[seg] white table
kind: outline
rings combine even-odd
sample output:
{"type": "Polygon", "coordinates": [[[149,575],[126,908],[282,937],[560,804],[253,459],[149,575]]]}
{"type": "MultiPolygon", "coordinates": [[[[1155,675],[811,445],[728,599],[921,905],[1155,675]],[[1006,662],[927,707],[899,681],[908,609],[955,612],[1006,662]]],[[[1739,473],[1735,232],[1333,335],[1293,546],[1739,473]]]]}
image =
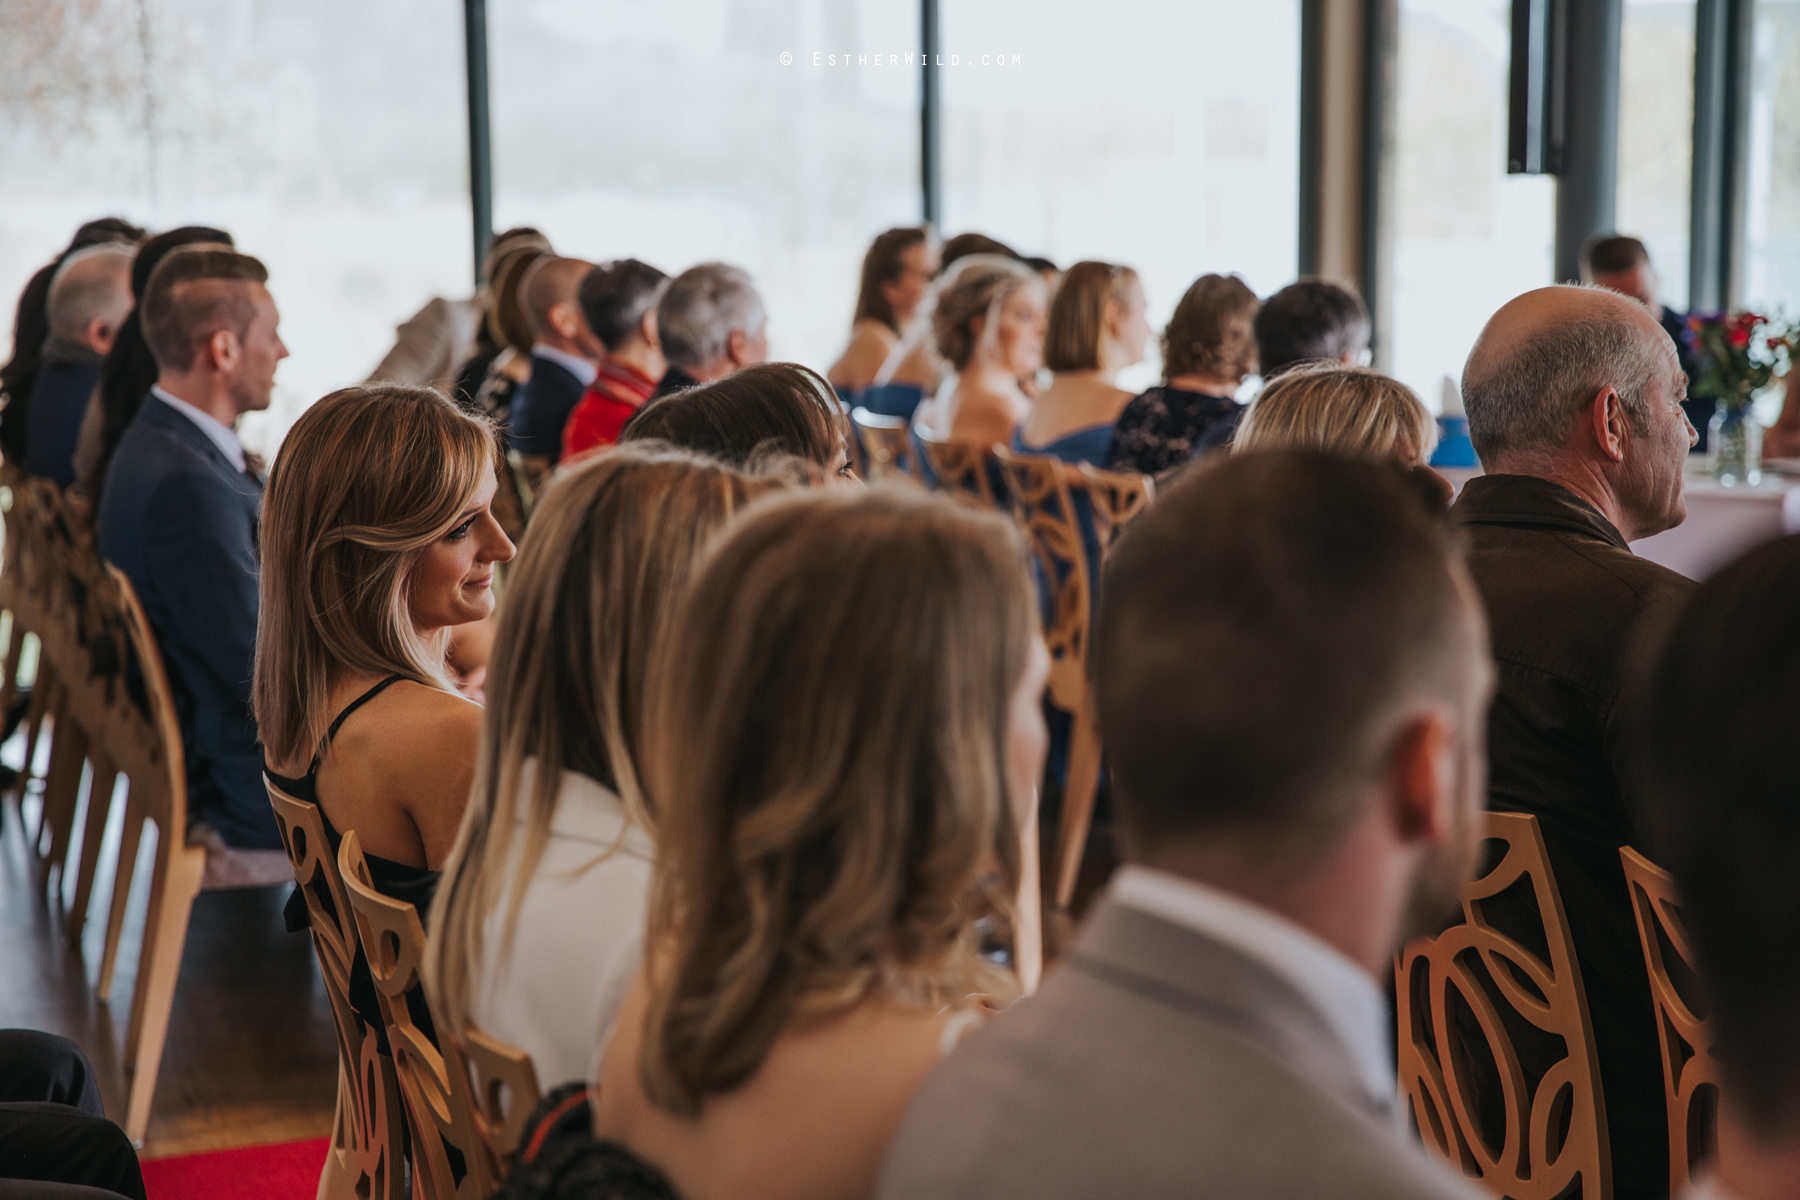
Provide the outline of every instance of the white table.
{"type": "MultiPolygon", "coordinates": [[[[1769,471],[1758,486],[1720,486],[1697,464],[1688,470],[1685,486],[1688,514],[1682,525],[1631,545],[1634,553],[1694,579],[1703,579],[1757,544],[1800,530],[1800,486],[1769,471]]],[[[1477,469],[1440,469],[1458,493],[1468,480],[1482,472],[1477,469]]]]}

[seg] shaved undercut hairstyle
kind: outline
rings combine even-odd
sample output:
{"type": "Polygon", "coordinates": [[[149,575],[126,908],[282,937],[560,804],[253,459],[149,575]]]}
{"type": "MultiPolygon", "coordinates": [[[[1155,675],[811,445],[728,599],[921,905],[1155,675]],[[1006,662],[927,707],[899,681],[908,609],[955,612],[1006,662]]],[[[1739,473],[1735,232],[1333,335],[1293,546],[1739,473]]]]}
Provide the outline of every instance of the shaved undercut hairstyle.
{"type": "Polygon", "coordinates": [[[1422,696],[1463,703],[1486,630],[1439,499],[1398,466],[1297,449],[1240,454],[1191,471],[1130,527],[1108,561],[1094,656],[1099,714],[1128,844],[1139,848],[1215,833],[1306,831],[1327,842],[1355,817],[1358,787],[1377,772],[1387,748],[1422,696]]]}
{"type": "Polygon", "coordinates": [[[248,284],[267,284],[267,270],[258,259],[226,249],[179,248],[169,253],[151,274],[140,306],[144,337],[160,370],[190,370],[203,345],[217,332],[227,329],[243,340],[255,316],[255,305],[248,284]]]}
{"type": "Polygon", "coordinates": [[[578,259],[545,255],[534,264],[525,279],[525,306],[536,335],[540,336],[550,329],[550,316],[552,308],[561,302],[579,306],[579,293],[583,279],[592,268],[591,264],[578,259]]]}
{"type": "MultiPolygon", "coordinates": [[[[1642,436],[1649,428],[1649,406],[1645,399],[1662,362],[1656,350],[1673,347],[1659,331],[1653,342],[1643,329],[1617,315],[1600,310],[1551,323],[1527,337],[1515,337],[1510,344],[1495,345],[1486,328],[1473,347],[1462,375],[1462,393],[1473,446],[1485,464],[1501,453],[1555,452],[1567,442],[1573,421],[1606,385],[1613,387],[1621,399],[1633,432],[1642,436]]],[[[1606,289],[1592,288],[1608,296],[1617,296],[1606,289]]]]}

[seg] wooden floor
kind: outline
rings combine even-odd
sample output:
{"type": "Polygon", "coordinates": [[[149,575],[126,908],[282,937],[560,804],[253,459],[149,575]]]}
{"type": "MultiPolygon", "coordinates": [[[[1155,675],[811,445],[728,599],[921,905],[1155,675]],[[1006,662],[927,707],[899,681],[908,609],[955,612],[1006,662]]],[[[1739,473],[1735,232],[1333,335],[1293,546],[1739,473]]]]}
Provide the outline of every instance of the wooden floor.
{"type": "MultiPolygon", "coordinates": [[[[290,887],[202,893],[195,902],[143,1155],[148,1158],[329,1135],[336,1092],[336,1049],[328,1003],[307,935],[286,933],[280,913],[290,887]]],[[[18,808],[5,802],[0,831],[0,1027],[47,1029],[80,1043],[99,1075],[109,1117],[123,1122],[127,1081],[121,1062],[149,877],[148,867],[139,869],[111,998],[97,1001],[92,990],[112,881],[105,874],[95,884],[94,912],[79,946],[69,943],[59,913],[36,889],[18,808]]],[[[26,821],[35,822],[35,798],[24,804],[26,821]]]]}

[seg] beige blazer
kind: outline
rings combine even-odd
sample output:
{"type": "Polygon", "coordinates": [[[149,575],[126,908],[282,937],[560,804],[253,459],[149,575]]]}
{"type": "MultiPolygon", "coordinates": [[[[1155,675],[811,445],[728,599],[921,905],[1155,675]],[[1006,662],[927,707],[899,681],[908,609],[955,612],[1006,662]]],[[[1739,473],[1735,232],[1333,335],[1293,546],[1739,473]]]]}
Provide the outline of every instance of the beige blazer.
{"type": "Polygon", "coordinates": [[[1341,1042],[1299,992],[1267,967],[1205,935],[1107,900],[1100,905],[1075,947],[1038,992],[973,1032],[923,1085],[890,1152],[878,1193],[881,1200],[1045,1200],[1104,1197],[1183,1197],[1479,1200],[1485,1194],[1439,1165],[1401,1135],[1390,1098],[1372,1098],[1341,1042]]]}

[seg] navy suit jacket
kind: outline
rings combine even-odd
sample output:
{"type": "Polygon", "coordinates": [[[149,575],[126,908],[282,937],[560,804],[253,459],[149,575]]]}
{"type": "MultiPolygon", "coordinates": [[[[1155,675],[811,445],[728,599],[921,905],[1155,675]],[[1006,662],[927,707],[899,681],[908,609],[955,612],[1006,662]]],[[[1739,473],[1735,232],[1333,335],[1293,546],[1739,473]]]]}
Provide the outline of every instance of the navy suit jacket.
{"type": "Polygon", "coordinates": [[[259,605],[257,531],[263,486],[234,465],[193,421],[153,395],[146,399],[125,431],[108,468],[98,516],[99,550],[131,579],[156,637],[171,683],[183,734],[190,816],[206,819],[230,846],[279,849],[280,838],[261,778],[262,756],[250,704],[259,605]]]}
{"type": "Polygon", "coordinates": [[[73,461],[81,425],[102,372],[100,356],[90,354],[81,358],[45,362],[40,369],[29,400],[27,432],[26,468],[31,474],[51,479],[65,490],[75,481],[73,461]]]}
{"type": "Polygon", "coordinates": [[[512,402],[510,413],[510,446],[520,454],[544,456],[556,461],[561,455],[563,429],[570,413],[586,389],[578,378],[561,364],[540,355],[533,355],[531,377],[512,402]]]}

